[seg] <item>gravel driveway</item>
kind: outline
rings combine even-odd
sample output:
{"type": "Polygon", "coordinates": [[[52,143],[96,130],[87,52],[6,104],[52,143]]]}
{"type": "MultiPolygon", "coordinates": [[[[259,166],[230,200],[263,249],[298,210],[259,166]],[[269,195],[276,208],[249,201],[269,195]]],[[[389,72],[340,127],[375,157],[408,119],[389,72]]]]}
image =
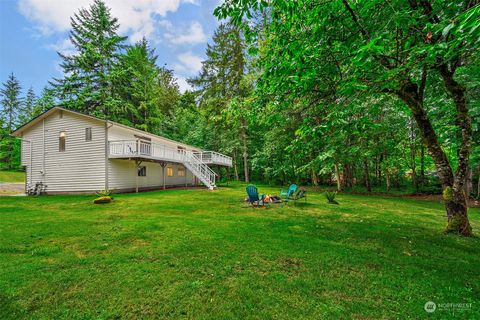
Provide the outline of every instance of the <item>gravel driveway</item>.
{"type": "Polygon", "coordinates": [[[25,192],[25,187],[24,183],[0,183],[0,196],[7,195],[13,195],[24,194],[25,192]]]}

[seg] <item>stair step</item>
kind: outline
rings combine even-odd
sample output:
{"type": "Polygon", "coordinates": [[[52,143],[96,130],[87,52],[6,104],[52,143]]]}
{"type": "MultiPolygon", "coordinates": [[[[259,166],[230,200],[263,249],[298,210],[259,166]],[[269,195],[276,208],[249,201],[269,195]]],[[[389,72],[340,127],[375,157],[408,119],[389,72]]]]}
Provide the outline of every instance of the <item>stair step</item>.
{"type": "Polygon", "coordinates": [[[212,190],[216,188],[215,181],[215,173],[204,163],[192,153],[185,153],[185,157],[184,164],[196,177],[200,179],[200,181],[206,185],[208,189],[212,190]]]}

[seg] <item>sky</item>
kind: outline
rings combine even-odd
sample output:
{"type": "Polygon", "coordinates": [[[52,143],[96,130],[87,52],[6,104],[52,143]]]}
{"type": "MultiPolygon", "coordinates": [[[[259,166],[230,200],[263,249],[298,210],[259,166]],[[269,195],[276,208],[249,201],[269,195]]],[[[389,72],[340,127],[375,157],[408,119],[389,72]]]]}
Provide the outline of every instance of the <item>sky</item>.
{"type": "MultiPolygon", "coordinates": [[[[38,95],[51,78],[63,76],[59,67],[60,59],[56,51],[69,54],[73,52],[73,48],[68,38],[70,27],[70,17],[81,8],[87,8],[93,0],[0,0],[0,82],[4,82],[12,71],[20,82],[25,92],[31,86],[38,95]]],[[[206,46],[218,24],[213,14],[214,8],[219,4],[219,0],[105,0],[113,16],[119,19],[120,26],[119,33],[128,36],[128,43],[134,43],[145,36],[158,55],[157,64],[173,70],[181,91],[189,88],[185,79],[199,73],[205,54],[206,46]]]]}

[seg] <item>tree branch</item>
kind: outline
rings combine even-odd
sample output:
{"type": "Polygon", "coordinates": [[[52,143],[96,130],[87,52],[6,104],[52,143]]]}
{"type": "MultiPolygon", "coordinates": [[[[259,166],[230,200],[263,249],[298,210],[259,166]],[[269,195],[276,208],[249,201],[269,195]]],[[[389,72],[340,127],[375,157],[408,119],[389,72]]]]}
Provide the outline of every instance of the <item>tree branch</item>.
{"type": "Polygon", "coordinates": [[[361,25],[357,16],[349,4],[347,0],[342,0],[342,2],[344,5],[346,9],[350,14],[351,17],[354,22],[359,28],[361,33],[364,38],[368,38],[368,35],[366,31],[361,25]]]}

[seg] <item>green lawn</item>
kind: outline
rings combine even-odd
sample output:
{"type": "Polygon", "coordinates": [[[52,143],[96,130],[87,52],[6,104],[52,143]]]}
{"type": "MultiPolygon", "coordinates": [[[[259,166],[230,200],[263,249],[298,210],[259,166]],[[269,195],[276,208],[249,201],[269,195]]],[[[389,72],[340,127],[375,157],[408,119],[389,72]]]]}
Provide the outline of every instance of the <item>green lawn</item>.
{"type": "MultiPolygon", "coordinates": [[[[0,199],[0,319],[81,319],[183,318],[190,319],[299,319],[388,319],[451,318],[480,319],[480,239],[441,235],[445,222],[442,203],[405,199],[339,195],[339,206],[326,204],[323,195],[310,193],[307,204],[277,205],[267,209],[252,209],[243,204],[244,191],[241,185],[232,185],[213,192],[202,190],[172,190],[134,194],[117,195],[113,203],[105,205],[92,205],[92,196],[6,197],[0,199]],[[424,312],[424,303],[430,300],[438,303],[473,303],[469,310],[436,310],[432,315],[424,312]]],[[[472,208],[470,215],[474,231],[480,233],[480,211],[472,208]]],[[[259,188],[264,192],[279,192],[271,188],[259,188]]]]}
{"type": "Polygon", "coordinates": [[[24,182],[25,177],[25,173],[24,172],[12,171],[0,171],[0,183],[5,182],[11,183],[18,182],[24,182]]]}

